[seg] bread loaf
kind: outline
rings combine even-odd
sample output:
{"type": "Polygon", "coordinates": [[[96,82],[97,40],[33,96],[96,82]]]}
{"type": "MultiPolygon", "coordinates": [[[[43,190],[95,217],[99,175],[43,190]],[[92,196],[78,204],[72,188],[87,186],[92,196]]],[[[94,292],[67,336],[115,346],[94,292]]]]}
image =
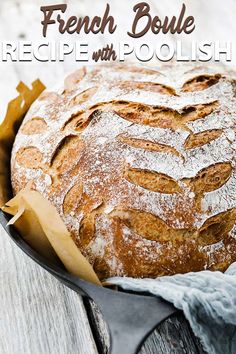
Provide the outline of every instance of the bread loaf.
{"type": "Polygon", "coordinates": [[[111,65],[82,68],[67,77],[61,87],[44,92],[30,108],[16,137],[12,153],[11,167],[13,192],[16,193],[31,181],[34,189],[40,192],[56,206],[74,241],[91,263],[101,279],[112,276],[153,277],[206,269],[225,270],[236,258],[236,153],[236,84],[231,74],[218,67],[207,67],[199,65],[171,64],[157,69],[139,66],[111,65]]]}

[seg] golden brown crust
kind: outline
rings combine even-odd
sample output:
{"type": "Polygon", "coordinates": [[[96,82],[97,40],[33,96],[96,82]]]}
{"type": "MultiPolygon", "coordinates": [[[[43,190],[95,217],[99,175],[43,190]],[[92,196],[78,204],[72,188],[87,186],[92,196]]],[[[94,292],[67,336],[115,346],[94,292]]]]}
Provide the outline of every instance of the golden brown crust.
{"type": "Polygon", "coordinates": [[[155,277],[161,275],[196,271],[204,269],[223,270],[236,259],[236,176],[235,167],[236,138],[236,111],[235,82],[223,69],[197,66],[173,65],[157,69],[115,65],[81,69],[66,78],[62,87],[54,92],[44,92],[30,109],[17,135],[12,154],[12,183],[15,194],[29,182],[33,180],[33,186],[55,205],[71,233],[75,242],[89,260],[101,278],[110,276],[155,277]]]}

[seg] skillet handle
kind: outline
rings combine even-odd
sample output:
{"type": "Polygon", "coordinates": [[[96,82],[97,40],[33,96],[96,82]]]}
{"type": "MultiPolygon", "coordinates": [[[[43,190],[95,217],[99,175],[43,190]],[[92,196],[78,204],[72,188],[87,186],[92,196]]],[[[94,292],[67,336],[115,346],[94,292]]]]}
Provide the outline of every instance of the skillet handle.
{"type": "Polygon", "coordinates": [[[147,337],[161,322],[179,311],[171,304],[165,301],[160,298],[119,292],[112,290],[98,288],[96,292],[94,292],[89,296],[96,302],[100,309],[108,326],[110,334],[110,354],[136,354],[147,337]]]}

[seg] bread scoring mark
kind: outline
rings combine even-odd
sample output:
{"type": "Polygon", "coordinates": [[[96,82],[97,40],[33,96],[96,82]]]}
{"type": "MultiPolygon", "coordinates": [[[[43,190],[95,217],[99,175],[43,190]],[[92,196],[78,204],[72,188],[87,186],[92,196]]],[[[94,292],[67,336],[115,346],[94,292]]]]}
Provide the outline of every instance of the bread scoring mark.
{"type": "Polygon", "coordinates": [[[233,169],[230,162],[220,162],[209,166],[199,171],[195,177],[187,179],[182,179],[185,183],[189,184],[190,188],[196,193],[201,196],[202,194],[216,190],[223,186],[227,182],[230,177],[232,173],[233,169]]]}
{"type": "Polygon", "coordinates": [[[186,150],[195,148],[200,147],[211,142],[211,141],[215,140],[221,136],[223,132],[223,129],[211,129],[213,130],[209,130],[202,132],[194,134],[190,134],[187,138],[184,144],[184,146],[186,150]]]}
{"type": "Polygon", "coordinates": [[[44,101],[46,100],[50,102],[50,104],[54,103],[61,98],[59,94],[55,92],[53,92],[43,91],[41,95],[38,98],[39,101],[44,101]]]}
{"type": "Polygon", "coordinates": [[[152,75],[157,76],[157,74],[161,76],[164,76],[164,74],[156,70],[154,70],[147,68],[143,67],[143,68],[136,66],[129,66],[127,69],[127,66],[121,65],[117,65],[114,69],[122,72],[126,72],[128,68],[128,70],[129,72],[137,74],[152,75]]]}
{"type": "Polygon", "coordinates": [[[72,106],[76,105],[80,105],[92,98],[92,97],[96,92],[98,90],[98,86],[94,86],[81,92],[79,94],[72,98],[69,105],[72,106]]]}
{"type": "Polygon", "coordinates": [[[202,104],[193,105],[189,105],[183,108],[180,113],[180,120],[182,117],[182,121],[185,123],[191,122],[196,120],[204,118],[210,114],[214,111],[219,107],[219,102],[217,101],[213,101],[213,102],[202,104]]]}
{"type": "Polygon", "coordinates": [[[143,169],[133,168],[132,168],[128,166],[125,170],[124,175],[125,178],[130,182],[136,185],[137,185],[154,192],[164,193],[168,194],[179,193],[181,192],[181,189],[178,184],[174,179],[169,176],[165,174],[143,169]]]}
{"type": "Polygon", "coordinates": [[[65,94],[75,89],[76,89],[76,87],[82,80],[86,75],[87,71],[85,67],[83,67],[80,69],[68,76],[66,78],[64,81],[64,92],[65,94]]]}
{"type": "Polygon", "coordinates": [[[231,82],[233,94],[233,98],[236,98],[236,80],[234,79],[233,78],[231,82]]]}
{"type": "Polygon", "coordinates": [[[89,213],[83,218],[80,224],[79,235],[81,245],[84,247],[88,246],[89,243],[94,239],[95,235],[95,214],[93,213],[89,213]]]}
{"type": "Polygon", "coordinates": [[[142,237],[152,241],[156,241],[167,242],[176,239],[182,240],[186,237],[193,237],[197,230],[191,229],[175,229],[168,226],[162,219],[157,216],[150,213],[133,209],[121,209],[117,208],[109,214],[109,217],[116,219],[117,218],[121,220],[127,227],[142,237]]]}
{"type": "Polygon", "coordinates": [[[171,108],[160,106],[153,106],[130,102],[125,107],[119,102],[113,102],[113,110],[119,115],[123,118],[136,123],[141,124],[147,125],[155,127],[166,128],[177,130],[179,127],[185,130],[189,130],[188,129],[185,124],[192,121],[203,118],[213,112],[218,106],[218,102],[215,101],[210,103],[193,105],[184,107],[180,112],[171,108]]]}
{"type": "Polygon", "coordinates": [[[158,75],[159,76],[165,77],[166,75],[158,70],[152,69],[146,67],[142,67],[127,65],[120,65],[118,64],[114,65],[104,64],[106,65],[101,65],[98,67],[87,73],[88,79],[88,80],[95,79],[99,79],[103,78],[103,80],[109,81],[110,77],[114,78],[112,74],[118,74],[119,78],[123,73],[126,78],[128,73],[129,79],[132,73],[132,80],[134,77],[134,79],[140,76],[153,76],[155,79],[158,75]]]}
{"type": "Polygon", "coordinates": [[[108,215],[112,218],[121,220],[128,228],[142,237],[152,241],[158,241],[165,242],[177,240],[182,241],[185,239],[190,237],[198,242],[199,246],[205,246],[217,243],[228,235],[233,228],[236,221],[236,208],[218,214],[206,220],[206,221],[199,230],[194,228],[182,229],[176,229],[169,226],[160,218],[150,213],[132,209],[123,209],[117,208],[108,215]]]}
{"type": "Polygon", "coordinates": [[[84,145],[80,138],[80,137],[73,135],[69,135],[62,140],[56,149],[52,157],[51,162],[51,170],[56,170],[57,173],[60,174],[64,173],[70,170],[71,170],[78,160],[80,153],[83,149],[84,145]],[[73,159],[69,159],[66,157],[70,156],[74,158],[73,159]]]}
{"type": "Polygon", "coordinates": [[[169,86],[162,84],[153,82],[125,81],[119,81],[116,83],[116,87],[117,87],[128,92],[135,90],[139,90],[148,91],[159,93],[164,95],[177,96],[175,89],[169,86]]]}
{"type": "Polygon", "coordinates": [[[101,203],[99,203],[97,207],[93,208],[93,210],[89,212],[85,213],[85,214],[80,224],[79,233],[79,237],[80,243],[82,247],[86,248],[95,237],[96,235],[96,217],[100,214],[102,214],[105,207],[105,205],[102,201],[101,203]]]}
{"type": "Polygon", "coordinates": [[[124,134],[122,134],[117,137],[119,141],[132,147],[137,148],[144,149],[150,151],[154,151],[162,153],[167,153],[182,157],[182,155],[173,147],[169,145],[159,143],[148,140],[130,137],[124,134]]]}
{"type": "Polygon", "coordinates": [[[199,231],[199,233],[198,240],[201,245],[208,245],[216,243],[225,238],[233,228],[236,221],[236,208],[232,208],[234,209],[228,210],[226,211],[213,216],[206,220],[205,222],[199,231]]]}
{"type": "Polygon", "coordinates": [[[24,124],[23,125],[20,130],[22,134],[27,135],[31,135],[40,134],[47,130],[47,124],[43,118],[37,117],[35,117],[28,121],[24,124]]]}
{"type": "Polygon", "coordinates": [[[214,101],[210,103],[200,104],[188,106],[179,111],[168,107],[160,106],[154,106],[121,100],[112,101],[97,103],[86,110],[79,112],[85,121],[96,111],[109,112],[114,112],[124,119],[136,123],[136,124],[147,125],[154,127],[176,130],[180,128],[185,130],[189,130],[185,123],[204,118],[215,110],[219,105],[218,101],[214,101]]]}
{"type": "Polygon", "coordinates": [[[113,111],[123,118],[134,123],[139,124],[148,125],[154,127],[167,128],[176,129],[176,122],[179,115],[178,112],[173,109],[165,107],[159,106],[152,106],[133,102],[129,102],[125,105],[122,101],[117,101],[113,103],[113,111]]]}
{"type": "Polygon", "coordinates": [[[186,82],[184,84],[182,87],[182,91],[184,92],[188,92],[201,91],[210,87],[218,83],[221,77],[223,77],[219,74],[211,75],[204,74],[206,75],[199,75],[193,78],[192,78],[186,82]]]}
{"type": "Polygon", "coordinates": [[[78,182],[79,183],[74,184],[72,188],[66,193],[63,203],[63,210],[64,214],[68,214],[76,210],[81,200],[83,192],[83,188],[82,183],[78,182]]]}
{"type": "Polygon", "coordinates": [[[43,155],[38,148],[31,146],[28,147],[19,149],[17,152],[16,157],[16,162],[21,166],[26,167],[24,168],[35,169],[43,167],[41,166],[43,158],[43,155]]]}
{"type": "Polygon", "coordinates": [[[84,112],[83,110],[73,114],[65,123],[62,129],[69,129],[74,130],[79,132],[85,129],[89,124],[92,119],[92,114],[88,115],[85,110],[84,112]]]}

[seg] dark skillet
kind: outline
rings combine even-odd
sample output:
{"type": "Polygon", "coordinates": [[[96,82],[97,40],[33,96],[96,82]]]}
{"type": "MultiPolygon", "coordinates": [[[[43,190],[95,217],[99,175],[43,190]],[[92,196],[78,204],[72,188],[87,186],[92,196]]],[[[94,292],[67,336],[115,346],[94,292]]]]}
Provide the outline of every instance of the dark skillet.
{"type": "Polygon", "coordinates": [[[43,257],[28,245],[12,226],[7,226],[10,217],[2,212],[0,212],[0,222],[10,237],[26,254],[60,281],[64,284],[84,297],[90,298],[96,302],[100,309],[109,328],[111,346],[110,347],[110,354],[135,354],[140,349],[141,345],[151,331],[167,318],[178,311],[175,307],[160,298],[146,295],[140,295],[133,293],[128,293],[112,290],[94,285],[70,274],[62,266],[54,264],[43,257]]]}

